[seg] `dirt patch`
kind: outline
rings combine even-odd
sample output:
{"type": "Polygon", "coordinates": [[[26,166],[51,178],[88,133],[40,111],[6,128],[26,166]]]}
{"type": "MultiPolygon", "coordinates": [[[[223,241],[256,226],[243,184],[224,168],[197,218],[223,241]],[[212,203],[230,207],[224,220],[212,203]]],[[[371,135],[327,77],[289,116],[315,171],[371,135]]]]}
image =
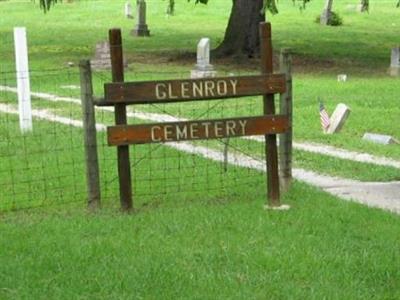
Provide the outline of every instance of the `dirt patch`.
{"type": "MultiPolygon", "coordinates": [[[[369,65],[365,65],[350,59],[337,60],[317,58],[313,57],[305,56],[299,53],[292,53],[293,63],[293,71],[297,73],[334,73],[371,74],[371,72],[378,75],[382,75],[386,74],[386,68],[377,68],[369,65]]],[[[126,53],[125,56],[130,64],[138,63],[151,66],[158,65],[167,65],[185,67],[187,66],[188,70],[196,63],[196,53],[187,51],[159,51],[157,52],[144,52],[126,53]]],[[[215,65],[218,70],[249,72],[258,72],[260,68],[260,58],[250,58],[243,56],[235,56],[219,58],[215,57],[211,54],[211,63],[215,65]]],[[[279,67],[279,52],[274,52],[274,67],[277,71],[279,67]]]]}

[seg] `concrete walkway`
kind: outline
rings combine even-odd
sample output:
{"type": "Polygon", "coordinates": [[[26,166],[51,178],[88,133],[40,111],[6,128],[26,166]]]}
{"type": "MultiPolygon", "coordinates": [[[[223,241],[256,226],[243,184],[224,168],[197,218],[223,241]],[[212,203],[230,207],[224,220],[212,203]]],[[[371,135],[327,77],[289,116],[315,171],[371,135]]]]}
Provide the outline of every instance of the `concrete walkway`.
{"type": "Polygon", "coordinates": [[[350,200],[370,206],[388,210],[400,214],[400,181],[386,182],[362,182],[355,180],[346,179],[318,174],[313,172],[299,169],[293,169],[293,176],[297,179],[318,187],[329,193],[339,197],[345,200],[350,200]]]}

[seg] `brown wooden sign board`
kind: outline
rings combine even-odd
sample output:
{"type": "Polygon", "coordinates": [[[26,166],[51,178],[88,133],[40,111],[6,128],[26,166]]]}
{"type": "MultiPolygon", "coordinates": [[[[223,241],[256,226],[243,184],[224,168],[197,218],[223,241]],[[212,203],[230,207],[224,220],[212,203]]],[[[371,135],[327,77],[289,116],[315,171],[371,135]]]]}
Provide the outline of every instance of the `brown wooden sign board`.
{"type": "Polygon", "coordinates": [[[223,138],[253,135],[259,135],[283,133],[288,129],[288,120],[286,116],[282,115],[264,115],[266,116],[236,118],[209,120],[202,120],[179,122],[146,124],[136,125],[118,125],[107,128],[108,144],[111,146],[117,146],[133,144],[156,143],[165,142],[223,138]]]}
{"type": "Polygon", "coordinates": [[[104,85],[105,93],[105,99],[95,104],[102,106],[120,104],[142,104],[176,102],[196,100],[220,99],[259,95],[281,93],[285,92],[285,76],[282,74],[269,74],[265,75],[210,78],[198,79],[176,80],[154,81],[109,83],[104,85]]]}

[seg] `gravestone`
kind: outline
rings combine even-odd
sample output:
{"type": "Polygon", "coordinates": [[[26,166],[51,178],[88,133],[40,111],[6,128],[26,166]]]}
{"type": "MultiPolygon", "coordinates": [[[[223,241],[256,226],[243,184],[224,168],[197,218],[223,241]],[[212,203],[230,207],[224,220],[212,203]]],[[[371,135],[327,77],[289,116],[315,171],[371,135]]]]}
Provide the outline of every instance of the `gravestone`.
{"type": "Polygon", "coordinates": [[[346,82],[347,80],[347,74],[339,74],[337,77],[337,81],[340,82],[346,82]]]}
{"type": "Polygon", "coordinates": [[[333,0],[326,0],[325,7],[320,17],[320,24],[323,25],[328,25],[330,20],[332,16],[332,6],[333,0]]]}
{"type": "Polygon", "coordinates": [[[400,76],[400,47],[398,46],[399,47],[392,48],[391,55],[391,63],[388,71],[391,76],[400,76]]]}
{"type": "Polygon", "coordinates": [[[126,2],[125,5],[125,14],[126,18],[132,19],[133,18],[132,11],[132,7],[130,3],[131,2],[126,2]]]}
{"type": "Polygon", "coordinates": [[[91,61],[91,66],[94,70],[105,69],[111,69],[111,63],[110,46],[108,42],[106,41],[102,41],[96,44],[95,52],[95,56],[91,61]]]}
{"type": "Polygon", "coordinates": [[[342,103],[338,104],[330,119],[330,125],[327,130],[327,133],[330,134],[336,133],[340,131],[347,119],[350,113],[350,111],[349,107],[342,103]]]}
{"type": "Polygon", "coordinates": [[[387,135],[376,134],[372,133],[365,133],[362,139],[365,140],[376,143],[385,145],[399,143],[398,141],[391,136],[387,135]]]}
{"type": "Polygon", "coordinates": [[[210,64],[210,39],[208,38],[202,38],[198,44],[197,49],[197,62],[195,66],[195,69],[191,71],[191,78],[196,78],[215,77],[217,73],[214,69],[213,65],[210,64]]]}
{"type": "Polygon", "coordinates": [[[143,37],[150,36],[150,32],[146,23],[146,2],[143,0],[138,0],[137,3],[137,22],[136,26],[131,32],[132,35],[139,37],[143,37]]]}

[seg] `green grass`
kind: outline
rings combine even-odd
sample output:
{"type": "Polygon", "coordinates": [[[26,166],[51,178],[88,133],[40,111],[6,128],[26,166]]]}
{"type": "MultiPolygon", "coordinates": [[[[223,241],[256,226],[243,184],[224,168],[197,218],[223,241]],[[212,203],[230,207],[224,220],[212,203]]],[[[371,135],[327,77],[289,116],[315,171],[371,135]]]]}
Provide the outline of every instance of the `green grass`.
{"type": "MultiPolygon", "coordinates": [[[[295,139],[326,143],[341,147],[400,159],[400,150],[398,146],[388,147],[370,144],[361,140],[362,135],[368,131],[392,135],[399,140],[400,128],[397,121],[400,112],[396,103],[400,90],[397,79],[389,78],[385,73],[389,63],[390,50],[398,41],[398,12],[390,0],[372,4],[370,14],[359,14],[352,9],[359,1],[345,1],[335,4],[335,9],[344,17],[345,25],[340,27],[322,27],[312,22],[323,6],[323,1],[313,0],[302,13],[288,1],[280,2],[280,15],[268,16],[273,26],[273,39],[276,51],[282,47],[291,47],[295,53],[294,65],[295,139]],[[342,133],[334,136],[322,135],[318,120],[318,97],[322,98],[331,114],[336,105],[341,102],[348,104],[352,110],[351,116],[342,133]],[[345,83],[336,83],[336,75],[340,73],[348,73],[349,81],[345,83]]],[[[68,61],[76,62],[91,56],[96,42],[107,39],[108,28],[122,27],[125,53],[131,66],[126,75],[127,80],[154,80],[160,78],[188,77],[195,56],[179,55],[179,53],[193,52],[199,38],[206,35],[210,37],[214,46],[221,42],[228,17],[230,1],[214,1],[207,6],[184,2],[178,4],[176,16],[169,18],[164,17],[165,2],[148,1],[148,21],[152,34],[151,38],[137,39],[129,35],[133,21],[125,19],[122,12],[124,1],[77,1],[72,4],[61,4],[45,15],[30,1],[0,3],[0,8],[4,13],[0,23],[0,37],[5,41],[0,47],[4,60],[2,64],[4,70],[13,70],[12,27],[18,25],[28,26],[31,68],[35,70],[46,68],[64,68],[68,61]]],[[[238,74],[257,71],[257,62],[236,65],[229,61],[222,60],[214,62],[218,69],[238,74]]],[[[36,84],[33,76],[33,89],[51,92],[55,86],[49,78],[36,84]]],[[[110,77],[108,72],[95,73],[96,93],[101,95],[103,81],[110,77]]],[[[58,78],[60,84],[77,84],[77,77],[58,78]]]]}
{"type": "MultiPolygon", "coordinates": [[[[105,145],[105,133],[98,134],[103,203],[103,210],[95,214],[86,213],[84,207],[86,189],[81,129],[34,118],[34,133],[24,136],[19,134],[17,117],[0,112],[0,191],[0,299],[400,299],[400,260],[399,219],[397,215],[338,199],[297,181],[282,200],[293,208],[287,212],[263,211],[265,200],[265,175],[258,171],[230,166],[225,173],[222,164],[163,146],[151,145],[131,147],[131,156],[136,214],[126,215],[118,212],[118,187],[115,149],[105,145]]],[[[316,142],[400,160],[399,145],[384,146],[363,142],[361,138],[366,131],[388,134],[400,139],[399,80],[387,76],[390,48],[399,43],[398,13],[392,0],[373,3],[369,14],[360,14],[351,9],[359,0],[335,2],[335,10],[344,18],[344,26],[333,28],[316,25],[313,20],[321,11],[324,0],[313,0],[302,13],[289,1],[280,1],[280,14],[269,17],[273,27],[274,48],[291,47],[294,51],[294,133],[296,141],[316,142]],[[338,103],[347,103],[353,112],[340,134],[328,136],[321,133],[318,110],[318,97],[323,100],[330,114],[338,103]],[[335,76],[341,73],[348,73],[348,82],[338,83],[335,76]]],[[[232,1],[210,1],[207,7],[184,1],[177,4],[175,17],[165,18],[166,1],[148,0],[148,23],[153,37],[140,39],[129,36],[134,21],[123,18],[123,1],[77,1],[57,5],[45,16],[32,1],[0,1],[0,85],[15,86],[12,27],[27,26],[29,42],[32,90],[79,98],[79,90],[64,90],[61,85],[80,85],[77,68],[67,68],[67,63],[91,57],[96,42],[107,39],[108,28],[122,27],[125,54],[130,63],[125,80],[150,80],[188,77],[195,58],[193,52],[200,37],[209,36],[214,47],[222,40],[232,1]]],[[[367,181],[400,180],[398,169],[348,161],[300,151],[294,151],[294,166],[313,170],[320,173],[367,181]]],[[[183,118],[255,115],[261,112],[261,99],[257,97],[235,100],[133,107],[140,111],[172,114],[183,118]]],[[[81,113],[79,105],[62,102],[56,103],[34,97],[32,107],[80,121],[81,113]]],[[[258,60],[247,62],[224,59],[213,61],[221,75],[258,73],[258,60]]],[[[254,141],[231,139],[231,150],[245,152],[258,159],[263,160],[263,144],[254,141]]],[[[103,83],[111,80],[109,71],[93,73],[96,95],[101,96],[103,83]]],[[[0,102],[16,106],[16,94],[0,91],[0,102]]],[[[97,122],[113,125],[112,112],[97,112],[97,122]]],[[[218,141],[202,141],[194,144],[222,151],[223,145],[218,141]]]]}
{"type": "Polygon", "coordinates": [[[61,211],[50,209],[3,215],[0,225],[0,298],[5,299],[94,299],[323,299],[396,299],[400,297],[398,265],[400,261],[399,242],[399,217],[355,204],[338,200],[303,184],[295,183],[292,190],[284,200],[293,206],[289,212],[268,212],[261,210],[264,199],[251,197],[246,188],[224,203],[212,201],[205,195],[192,200],[169,199],[156,206],[145,208],[135,215],[122,215],[110,207],[95,215],[88,215],[79,207],[65,208],[61,211]]]}

